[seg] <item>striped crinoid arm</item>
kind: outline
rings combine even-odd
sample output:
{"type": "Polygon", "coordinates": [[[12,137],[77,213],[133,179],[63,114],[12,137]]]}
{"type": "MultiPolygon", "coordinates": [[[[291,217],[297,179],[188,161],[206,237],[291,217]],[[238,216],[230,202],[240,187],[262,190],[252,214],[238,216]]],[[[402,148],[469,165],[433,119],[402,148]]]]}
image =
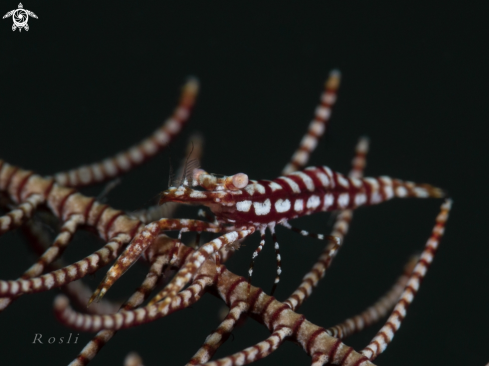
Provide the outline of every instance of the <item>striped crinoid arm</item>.
{"type": "Polygon", "coordinates": [[[99,162],[55,174],[54,178],[60,185],[71,187],[78,187],[85,186],[106,181],[125,173],[140,165],[168,146],[179,133],[189,118],[194,105],[199,86],[198,80],[192,77],[187,81],[183,87],[181,96],[178,104],[171,117],[167,119],[161,127],[154,132],[151,136],[140,143],[123,152],[99,162]]]}
{"type": "MultiPolygon", "coordinates": [[[[186,263],[180,269],[175,276],[167,285],[163,290],[167,297],[157,304],[161,308],[167,306],[178,296],[177,293],[189,282],[206,260],[215,255],[219,256],[219,250],[227,245],[231,245],[238,240],[246,237],[254,232],[254,226],[244,230],[229,232],[203,245],[189,257],[186,263]]],[[[99,286],[89,302],[101,296],[107,291],[108,285],[113,283],[111,275],[117,276],[117,271],[110,272],[99,286]]],[[[195,231],[204,231],[202,225],[201,229],[195,231]]],[[[122,266],[126,266],[121,259],[122,266]]],[[[187,220],[175,220],[176,222],[187,220]]],[[[204,224],[211,225],[211,224],[200,222],[204,224]]],[[[113,269],[118,263],[112,267],[113,269]]]]}
{"type": "Polygon", "coordinates": [[[0,236],[6,232],[14,229],[20,226],[29,220],[34,212],[38,206],[44,202],[42,195],[34,194],[26,199],[22,204],[20,204],[6,214],[0,217],[0,236]]]}
{"type": "MultiPolygon", "coordinates": [[[[51,268],[50,264],[61,255],[62,252],[71,240],[78,226],[83,223],[83,215],[72,215],[62,226],[60,232],[52,244],[41,256],[36,263],[23,274],[20,279],[25,280],[40,275],[44,270],[47,267],[51,268]]],[[[10,298],[0,298],[0,311],[2,311],[14,300],[10,298]]],[[[31,235],[35,235],[33,232],[31,235]]],[[[12,283],[11,286],[15,286],[12,283]]],[[[33,226],[32,224],[28,226],[33,226]]]]}
{"type": "Polygon", "coordinates": [[[312,151],[316,148],[318,141],[322,136],[326,130],[331,114],[331,109],[336,101],[337,95],[337,90],[340,84],[341,75],[338,70],[332,70],[325,84],[325,89],[320,98],[320,104],[316,109],[314,119],[311,121],[306,134],[303,138],[298,149],[293,155],[291,160],[284,168],[282,172],[285,175],[304,168],[312,151]]]}
{"type": "MultiPolygon", "coordinates": [[[[117,330],[149,322],[191,305],[201,297],[206,287],[212,285],[214,277],[201,273],[197,273],[204,263],[225,245],[230,244],[253,233],[254,228],[247,230],[234,231],[221,236],[204,245],[198,250],[189,255],[185,263],[166,287],[168,295],[163,301],[132,311],[124,311],[118,314],[101,316],[77,314],[70,308],[66,297],[59,297],[55,303],[56,312],[61,321],[74,328],[93,331],[104,329],[117,330]],[[192,283],[186,290],[179,292],[192,278],[192,283]]],[[[189,250],[182,243],[178,250],[189,250]]]]}
{"type": "MultiPolygon", "coordinates": [[[[217,290],[217,294],[232,308],[234,304],[243,303],[244,310],[250,313],[272,331],[272,336],[257,345],[239,353],[238,358],[228,357],[225,364],[234,365],[253,362],[277,349],[282,343],[286,339],[300,344],[313,359],[321,355],[321,359],[342,366],[374,366],[368,359],[347,346],[337,339],[327,334],[324,329],[309,322],[301,315],[294,312],[286,305],[265,294],[261,289],[248,285],[246,279],[233,274],[222,265],[216,266],[215,261],[211,258],[204,262],[197,275],[190,286],[181,292],[170,301],[165,301],[134,310],[128,311],[122,310],[119,314],[105,315],[88,315],[77,313],[69,307],[67,299],[61,295],[55,299],[55,314],[64,323],[75,329],[82,330],[92,330],[109,329],[116,330],[142,324],[184,309],[199,300],[207,287],[212,286],[217,290]]],[[[187,257],[191,258],[196,251],[182,244],[177,255],[176,267],[180,266],[185,262],[187,257]]],[[[220,343],[216,336],[213,344],[220,343]]]]}
{"type": "Polygon", "coordinates": [[[81,215],[83,224],[93,227],[103,239],[107,240],[111,237],[113,233],[124,233],[133,236],[141,224],[138,220],[130,218],[121,211],[112,209],[107,205],[101,204],[92,197],[87,197],[79,193],[74,189],[61,186],[56,183],[51,179],[42,178],[38,175],[19,168],[11,166],[5,163],[0,165],[0,190],[6,193],[14,202],[23,202],[29,197],[35,195],[40,195],[47,206],[54,215],[64,223],[71,217],[75,215],[81,215]]]}
{"type": "MultiPolygon", "coordinates": [[[[150,262],[151,264],[148,274],[142,284],[130,298],[122,305],[121,309],[126,310],[131,310],[140,306],[157,284],[158,278],[161,276],[163,267],[169,262],[171,249],[173,242],[174,241],[165,236],[160,236],[153,245],[152,250],[153,251],[150,262]]],[[[102,348],[117,332],[113,330],[100,330],[95,336],[82,350],[78,356],[68,365],[72,366],[85,366],[93,359],[102,348]]],[[[98,306],[97,302],[94,306],[98,306]]]]}
{"type": "Polygon", "coordinates": [[[435,255],[439,245],[439,242],[444,232],[445,224],[451,208],[452,201],[448,198],[442,205],[431,235],[425,246],[425,247],[410,276],[406,286],[392,312],[385,324],[367,346],[360,352],[370,360],[373,360],[385,350],[394,337],[395,333],[400,327],[402,322],[406,315],[408,306],[410,305],[419,289],[420,284],[426,273],[435,255]]]}
{"type": "MultiPolygon", "coordinates": [[[[342,343],[339,339],[332,337],[322,328],[306,320],[304,316],[296,313],[287,305],[278,301],[273,297],[267,295],[260,289],[248,284],[247,280],[228,271],[222,264],[218,272],[216,284],[219,296],[230,306],[240,301],[246,302],[249,306],[249,313],[256,319],[261,322],[272,331],[272,337],[279,329],[284,329],[283,333],[275,334],[274,339],[265,340],[268,345],[260,343],[238,354],[239,358],[232,357],[226,358],[226,365],[240,365],[253,362],[267,355],[278,348],[284,338],[297,343],[314,359],[320,357],[323,363],[328,362],[332,364],[344,366],[372,366],[373,364],[364,356],[355,351],[350,347],[342,343]]],[[[209,265],[205,265],[204,269],[210,269],[209,265]]]]}
{"type": "Polygon", "coordinates": [[[249,306],[247,302],[243,301],[239,301],[236,303],[232,304],[227,315],[215,331],[208,336],[203,344],[188,363],[186,366],[202,364],[208,362],[213,356],[219,347],[228,339],[241,315],[247,312],[249,306]]]}
{"type": "MultiPolygon", "coordinates": [[[[46,249],[52,245],[52,241],[45,228],[39,221],[35,220],[36,221],[30,221],[22,227],[22,231],[28,240],[31,247],[36,254],[40,255],[44,253],[46,249]]],[[[75,281],[67,284],[60,289],[69,296],[72,301],[76,302],[79,306],[84,307],[86,306],[86,302],[92,292],[89,288],[80,281],[75,281]]],[[[113,303],[108,301],[102,301],[89,309],[90,313],[99,314],[112,313],[116,311],[120,308],[120,304],[113,303]]],[[[58,259],[55,263],[46,264],[46,269],[52,271],[69,266],[62,261],[62,259],[58,259]]],[[[0,312],[6,309],[18,296],[14,297],[8,297],[0,298],[0,312]]]]}
{"type": "Polygon", "coordinates": [[[0,235],[5,233],[18,227],[31,218],[37,207],[45,202],[48,194],[54,182],[52,181],[44,181],[43,189],[32,191],[26,189],[26,185],[32,185],[32,182],[42,178],[29,171],[23,170],[9,164],[0,159],[0,192],[5,192],[15,204],[11,205],[12,209],[6,214],[0,217],[0,235]]]}
{"type": "MultiPolygon", "coordinates": [[[[333,242],[328,244],[325,248],[317,261],[309,272],[304,277],[300,285],[284,303],[288,305],[291,309],[296,309],[309,297],[321,278],[324,277],[325,272],[329,267],[340,246],[343,242],[348,230],[353,214],[353,210],[344,210],[339,213],[335,221],[331,235],[339,239],[340,244],[333,242]]],[[[355,155],[352,162],[352,168],[348,176],[355,178],[361,178],[363,174],[363,170],[366,164],[366,156],[369,144],[368,139],[364,138],[360,138],[356,146],[355,155]]]]}
{"type": "Polygon", "coordinates": [[[103,247],[83,259],[65,267],[58,269],[43,275],[27,279],[11,280],[8,281],[0,280],[0,296],[5,297],[15,297],[23,294],[47,291],[53,288],[63,286],[96,271],[103,266],[108,264],[115,259],[125,245],[130,242],[131,236],[124,233],[120,233],[115,236],[103,247]]]}
{"type": "MultiPolygon", "coordinates": [[[[86,258],[73,264],[41,276],[13,281],[0,281],[0,296],[7,297],[17,296],[24,293],[45,291],[55,287],[62,286],[95,271],[108,263],[118,255],[123,247],[131,241],[142,225],[139,221],[128,217],[121,211],[113,209],[97,202],[92,198],[84,196],[72,189],[60,186],[49,179],[44,179],[37,175],[28,174],[20,168],[14,168],[15,172],[12,175],[11,182],[23,182],[16,184],[5,184],[5,180],[1,182],[0,190],[6,191],[12,200],[22,200],[31,195],[38,194],[44,197],[46,204],[53,214],[63,222],[70,222],[70,218],[76,217],[78,225],[83,224],[94,228],[103,239],[108,242],[105,246],[86,258]]],[[[59,245],[48,251],[42,261],[55,257],[72,235],[73,228],[66,227],[66,230],[61,233],[57,242],[59,245]]],[[[30,275],[39,271],[42,265],[36,265],[30,270],[30,275]]],[[[0,176],[11,168],[4,165],[0,171],[0,176]]]]}
{"type": "Polygon", "coordinates": [[[170,298],[170,301],[166,301],[132,310],[121,310],[119,313],[107,315],[94,315],[82,314],[74,311],[69,305],[68,299],[63,295],[59,295],[55,300],[54,307],[57,318],[63,323],[71,328],[84,331],[118,330],[128,328],[150,322],[166,316],[176,311],[184,309],[198,301],[204,293],[206,288],[214,283],[214,278],[204,274],[198,274],[188,288],[170,298]]]}
{"type": "Polygon", "coordinates": [[[225,357],[218,360],[206,363],[205,366],[217,366],[238,365],[242,365],[254,362],[269,355],[273,352],[277,350],[279,346],[283,343],[286,337],[290,336],[293,332],[292,328],[284,327],[280,327],[272,333],[272,335],[265,340],[245,349],[230,356],[225,357]]]}
{"type": "Polygon", "coordinates": [[[79,226],[86,223],[85,218],[81,214],[76,214],[69,217],[62,225],[59,233],[52,244],[41,256],[34,265],[33,265],[22,275],[21,279],[28,279],[40,275],[48,265],[61,256],[64,250],[70,242],[79,226]]]}
{"type": "Polygon", "coordinates": [[[89,300],[88,306],[95,300],[101,299],[112,285],[129,269],[148,247],[152,245],[160,233],[164,231],[177,231],[218,232],[222,229],[213,224],[198,220],[176,219],[163,219],[146,225],[142,231],[135,237],[133,241],[120,256],[115,263],[109,270],[107,274],[89,300]]]}
{"type": "Polygon", "coordinates": [[[399,299],[408,281],[419,258],[414,256],[406,265],[403,274],[398,279],[391,289],[375,303],[359,314],[349,318],[342,322],[334,326],[327,328],[326,331],[330,335],[339,339],[343,339],[353,334],[361,331],[367,327],[375,323],[388,314],[388,312],[392,309],[399,299]]]}

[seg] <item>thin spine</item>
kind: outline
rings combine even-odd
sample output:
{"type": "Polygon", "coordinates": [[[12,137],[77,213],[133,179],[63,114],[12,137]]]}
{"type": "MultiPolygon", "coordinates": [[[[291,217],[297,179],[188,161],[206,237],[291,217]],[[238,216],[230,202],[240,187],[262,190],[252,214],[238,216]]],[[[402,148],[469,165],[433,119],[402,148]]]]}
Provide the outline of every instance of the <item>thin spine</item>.
{"type": "Polygon", "coordinates": [[[248,303],[242,301],[238,301],[231,306],[229,312],[226,317],[221,323],[216,330],[207,337],[204,343],[198,351],[194,355],[187,365],[188,366],[206,363],[210,360],[220,346],[228,339],[241,315],[247,311],[249,307],[248,303]]]}
{"type": "MultiPolygon", "coordinates": [[[[154,288],[156,286],[158,279],[161,275],[163,266],[169,261],[167,250],[157,250],[160,254],[154,256],[147,276],[142,284],[121,308],[124,310],[130,310],[139,306],[154,288]]],[[[78,356],[68,365],[71,366],[85,366],[92,360],[101,349],[116,333],[116,331],[110,330],[100,330],[95,336],[82,350],[78,356]]],[[[160,245],[160,249],[164,249],[164,247],[160,245]]]]}
{"type": "Polygon", "coordinates": [[[319,139],[323,136],[327,128],[331,113],[331,109],[336,101],[337,94],[337,90],[340,84],[341,75],[338,70],[332,70],[325,84],[325,89],[320,98],[320,104],[316,109],[314,119],[311,121],[306,134],[303,138],[298,149],[293,155],[290,162],[283,168],[283,174],[288,174],[303,168],[309,159],[310,155],[316,147],[319,139]]]}
{"type": "MultiPolygon", "coordinates": [[[[338,214],[334,224],[331,236],[337,238],[337,242],[331,243],[326,246],[318,260],[313,266],[311,270],[303,278],[302,282],[294,292],[289,297],[284,303],[288,305],[291,309],[295,310],[310,296],[320,279],[324,277],[325,272],[329,267],[334,256],[335,256],[347,233],[353,214],[352,210],[344,210],[338,214]]],[[[363,171],[366,165],[366,156],[369,146],[369,140],[363,136],[357,143],[355,150],[355,155],[352,161],[352,168],[349,174],[352,178],[360,179],[363,175],[363,171]]]]}
{"type": "Polygon", "coordinates": [[[80,187],[103,182],[114,178],[133,169],[146,161],[168,146],[168,145],[179,133],[189,118],[194,105],[199,86],[197,79],[190,77],[183,87],[179,102],[171,117],[164,122],[163,126],[156,130],[151,136],[140,143],[123,152],[99,162],[55,174],[54,179],[60,184],[67,187],[80,187]]]}
{"type": "Polygon", "coordinates": [[[402,294],[393,311],[382,328],[367,346],[360,352],[370,360],[373,360],[385,350],[394,337],[395,333],[400,327],[402,322],[406,315],[408,306],[410,305],[419,289],[420,284],[426,273],[435,255],[439,245],[439,242],[444,232],[444,228],[451,208],[452,201],[448,199],[441,205],[441,210],[436,219],[436,223],[434,227],[431,235],[414,269],[402,294]]]}
{"type": "Polygon", "coordinates": [[[404,273],[401,275],[391,289],[375,303],[359,314],[349,318],[342,322],[334,326],[327,328],[326,331],[330,335],[339,339],[343,339],[353,334],[361,331],[371,325],[375,323],[388,314],[389,310],[393,310],[392,309],[399,299],[408,281],[418,257],[415,257],[410,260],[405,267],[404,273]]]}
{"type": "Polygon", "coordinates": [[[217,232],[221,229],[212,224],[197,220],[167,219],[160,220],[146,225],[142,231],[136,236],[132,242],[119,257],[113,266],[109,270],[88,302],[88,306],[95,300],[101,299],[112,285],[130,268],[141,255],[154,241],[160,232],[167,230],[202,231],[213,232],[217,232]]]}

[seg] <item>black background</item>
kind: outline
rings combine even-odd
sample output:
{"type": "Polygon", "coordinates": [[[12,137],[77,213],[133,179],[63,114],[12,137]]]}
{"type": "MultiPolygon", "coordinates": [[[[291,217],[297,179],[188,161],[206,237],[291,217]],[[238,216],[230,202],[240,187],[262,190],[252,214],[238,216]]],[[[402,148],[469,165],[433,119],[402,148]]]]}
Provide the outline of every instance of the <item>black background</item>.
{"type": "MultiPolygon", "coordinates": [[[[0,156],[10,163],[47,174],[99,160],[128,147],[151,133],[173,111],[179,90],[187,75],[196,75],[201,81],[201,94],[188,127],[171,148],[174,161],[180,159],[191,131],[200,131],[206,139],[203,167],[210,172],[225,174],[244,172],[254,179],[272,179],[277,176],[297,146],[308,125],[330,68],[340,68],[344,76],[328,133],[311,158],[310,165],[326,164],[337,171],[347,172],[357,138],[367,134],[371,140],[367,175],[384,175],[433,184],[447,189],[455,202],[438,255],[391,346],[375,361],[380,365],[482,365],[489,361],[488,309],[489,255],[487,228],[487,70],[487,9],[474,2],[317,1],[296,3],[200,1],[131,2],[28,1],[23,6],[37,14],[40,19],[29,19],[30,31],[11,32],[12,18],[0,21],[0,156]]],[[[442,200],[395,200],[378,206],[358,210],[344,246],[317,290],[299,311],[313,322],[326,328],[366,308],[390,287],[410,255],[421,250],[429,236],[442,200]]],[[[155,322],[119,333],[94,360],[93,365],[121,365],[127,352],[139,351],[146,365],[184,365],[218,323],[222,302],[208,295],[192,308],[155,322]]],[[[80,333],[78,344],[47,345],[32,344],[36,332],[47,337],[69,336],[70,330],[57,323],[51,310],[55,291],[24,296],[0,316],[0,364],[68,365],[92,335],[80,333]]],[[[129,174],[108,198],[115,208],[134,209],[151,205],[155,195],[166,187],[169,166],[167,151],[129,174]]],[[[276,296],[283,301],[298,284],[322,249],[323,244],[279,229],[283,264],[283,277],[276,296]]],[[[20,234],[14,231],[1,237],[0,275],[4,280],[18,277],[34,260],[20,234]]],[[[270,332],[250,319],[217,353],[221,358],[264,339],[270,332]]],[[[257,264],[253,283],[269,291],[276,271],[273,247],[269,241],[257,264]]],[[[309,356],[290,342],[259,364],[309,364],[309,356]]],[[[113,299],[125,299],[144,278],[145,265],[136,265],[107,295],[113,299]]],[[[96,250],[102,242],[80,232],[64,257],[71,263],[96,250]]],[[[236,273],[245,275],[259,237],[253,236],[228,265],[236,273]]],[[[317,232],[326,232],[331,228],[326,214],[299,219],[294,225],[317,232]]],[[[345,341],[359,350],[370,341],[379,325],[345,341]]],[[[1,14],[18,7],[14,1],[1,1],[1,14]]],[[[194,207],[179,210],[177,217],[196,217],[194,207]]],[[[95,288],[106,269],[86,281],[95,288]]],[[[102,190],[101,185],[84,191],[95,196],[102,190]]]]}

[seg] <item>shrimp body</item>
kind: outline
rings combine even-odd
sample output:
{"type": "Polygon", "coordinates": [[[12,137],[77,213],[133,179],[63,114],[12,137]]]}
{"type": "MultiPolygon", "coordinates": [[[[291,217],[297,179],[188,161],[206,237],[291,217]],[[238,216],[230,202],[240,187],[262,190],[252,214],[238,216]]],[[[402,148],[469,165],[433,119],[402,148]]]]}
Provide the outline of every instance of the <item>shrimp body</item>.
{"type": "MultiPolygon", "coordinates": [[[[335,172],[325,166],[316,166],[271,180],[250,181],[241,188],[233,187],[229,190],[223,185],[215,184],[211,186],[212,190],[199,191],[185,186],[173,187],[162,193],[161,203],[169,201],[184,203],[201,204],[208,206],[220,222],[247,226],[252,225],[256,227],[276,223],[318,212],[351,209],[366,205],[377,204],[395,197],[443,197],[442,190],[429,185],[403,181],[385,176],[376,178],[350,178],[335,172]]],[[[227,177],[220,180],[231,179],[227,177]]],[[[205,188],[206,184],[200,185],[205,188]]]]}

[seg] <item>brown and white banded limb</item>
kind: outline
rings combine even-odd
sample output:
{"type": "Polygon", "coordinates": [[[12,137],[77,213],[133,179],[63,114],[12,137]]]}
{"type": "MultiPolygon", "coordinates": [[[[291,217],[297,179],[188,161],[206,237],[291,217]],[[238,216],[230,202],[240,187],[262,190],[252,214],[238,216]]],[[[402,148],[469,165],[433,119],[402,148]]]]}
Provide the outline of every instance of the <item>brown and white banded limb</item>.
{"type": "Polygon", "coordinates": [[[207,366],[226,366],[243,365],[258,361],[258,360],[267,356],[278,349],[280,345],[282,345],[286,337],[290,336],[293,331],[287,327],[281,327],[276,330],[265,340],[232,355],[204,364],[207,366]]]}
{"type": "Polygon", "coordinates": [[[74,311],[69,305],[68,299],[63,295],[57,295],[54,303],[55,313],[58,319],[65,325],[77,330],[84,331],[118,330],[132,327],[147,323],[168,315],[176,311],[184,309],[193,304],[200,299],[206,288],[213,284],[213,278],[206,275],[201,275],[196,277],[190,286],[186,289],[162,302],[132,310],[122,310],[116,314],[104,315],[92,315],[84,314],[74,311]]]}
{"type": "Polygon", "coordinates": [[[12,297],[27,293],[42,292],[57,287],[63,286],[73,281],[80,279],[86,275],[94,272],[114,259],[115,259],[122,249],[131,239],[130,235],[124,233],[120,233],[113,238],[103,247],[92,254],[75,263],[43,275],[27,279],[11,280],[8,281],[0,280],[0,296],[5,297],[12,297]]]}
{"type": "Polygon", "coordinates": [[[387,320],[386,323],[372,340],[361,352],[365,356],[370,360],[373,360],[385,350],[394,337],[395,333],[400,327],[402,322],[406,315],[408,307],[412,302],[419,289],[421,281],[424,277],[435,255],[439,245],[439,242],[444,232],[444,228],[453,202],[448,198],[441,206],[441,210],[436,219],[436,223],[421,255],[417,262],[404,290],[401,295],[392,313],[387,320]]]}
{"type": "Polygon", "coordinates": [[[359,332],[383,318],[392,309],[399,299],[419,258],[414,256],[406,265],[403,274],[398,279],[391,289],[375,303],[359,314],[349,318],[342,322],[334,326],[327,328],[326,331],[330,335],[339,339],[343,339],[355,333],[359,332]]]}
{"type": "Polygon", "coordinates": [[[187,365],[188,366],[206,363],[210,360],[220,346],[226,341],[233,330],[237,322],[243,313],[246,313],[249,308],[249,304],[243,301],[238,301],[232,305],[227,315],[215,331],[208,336],[201,347],[194,355],[187,365]]]}
{"type": "Polygon", "coordinates": [[[266,230],[266,228],[267,227],[263,226],[259,228],[260,234],[260,241],[259,245],[255,250],[252,255],[252,258],[248,272],[248,282],[251,283],[254,269],[255,261],[258,256],[261,252],[265,244],[266,230]]]}
{"type": "MultiPolygon", "coordinates": [[[[46,228],[38,221],[30,221],[25,225],[23,225],[22,230],[28,240],[30,245],[36,254],[41,255],[52,245],[51,237],[47,233],[46,228]]],[[[68,283],[60,289],[73,300],[78,306],[85,307],[87,299],[91,296],[92,290],[82,282],[79,280],[68,283]]],[[[120,304],[107,301],[102,301],[89,309],[89,312],[95,314],[103,314],[114,313],[120,308],[120,304]]],[[[59,259],[55,262],[44,265],[46,269],[52,271],[69,266],[61,259],[59,259]]],[[[4,310],[16,299],[21,295],[13,297],[8,297],[0,298],[0,313],[4,310]]]]}
{"type": "Polygon", "coordinates": [[[41,256],[34,265],[33,265],[23,274],[22,279],[32,278],[39,275],[44,272],[46,266],[50,264],[62,255],[63,252],[71,241],[77,229],[82,225],[86,223],[84,216],[79,214],[76,214],[69,217],[63,224],[60,229],[60,232],[55,239],[53,243],[41,256]]]}
{"type": "Polygon", "coordinates": [[[308,232],[308,231],[291,226],[287,221],[283,221],[285,222],[281,222],[281,225],[303,236],[310,237],[314,239],[322,240],[326,240],[336,242],[340,246],[340,242],[339,238],[332,235],[328,235],[313,233],[308,232]]]}
{"type": "MultiPolygon", "coordinates": [[[[168,263],[169,259],[169,241],[165,240],[165,238],[161,238],[155,245],[156,248],[155,253],[152,257],[150,269],[143,283],[121,308],[124,310],[130,310],[139,307],[156,285],[158,279],[161,275],[163,266],[168,263]]],[[[78,356],[68,365],[71,366],[84,366],[88,364],[108,341],[115,335],[116,331],[112,330],[100,330],[95,336],[82,350],[78,356]]],[[[93,306],[97,306],[101,303],[97,303],[93,306]]]]}
{"type": "Polygon", "coordinates": [[[35,211],[39,205],[45,202],[45,198],[38,194],[34,194],[29,196],[25,201],[14,208],[6,214],[0,217],[0,235],[4,234],[5,232],[10,231],[18,227],[28,221],[32,216],[35,211]]]}
{"type": "MultiPolygon", "coordinates": [[[[303,315],[297,314],[286,305],[267,295],[260,289],[248,284],[244,278],[235,275],[222,266],[216,282],[218,293],[228,306],[239,301],[243,301],[249,304],[249,312],[273,332],[282,328],[288,328],[293,331],[288,335],[291,341],[297,342],[312,358],[315,354],[326,354],[325,360],[337,365],[346,366],[370,366],[374,365],[366,357],[356,352],[352,348],[345,345],[339,340],[327,334],[324,329],[313,324],[306,320],[303,315]]],[[[239,363],[227,363],[231,366],[239,363]]],[[[211,268],[208,264],[205,269],[211,268]]]]}
{"type": "Polygon", "coordinates": [[[276,256],[276,276],[270,293],[272,296],[275,292],[279,282],[280,282],[280,279],[282,271],[281,258],[280,251],[280,247],[275,230],[275,226],[276,225],[273,224],[269,225],[269,229],[272,235],[272,239],[274,243],[274,247],[276,256]]]}
{"type": "Polygon", "coordinates": [[[318,141],[323,135],[327,129],[327,125],[330,119],[332,107],[336,101],[337,90],[340,84],[341,75],[338,70],[332,70],[325,84],[325,89],[320,98],[320,105],[316,108],[315,115],[309,126],[306,134],[303,138],[298,149],[293,155],[290,162],[285,166],[282,172],[285,175],[301,169],[306,165],[311,153],[313,152],[317,145],[318,141]]]}
{"type": "MultiPolygon", "coordinates": [[[[320,279],[324,277],[325,272],[329,267],[340,246],[343,242],[348,230],[353,214],[353,210],[345,210],[340,212],[336,218],[331,235],[339,240],[337,243],[331,243],[326,246],[319,258],[312,268],[304,277],[301,283],[297,288],[284,303],[294,310],[301,306],[304,301],[311,295],[313,290],[317,285],[320,279]]],[[[349,174],[350,177],[360,179],[363,175],[363,171],[366,165],[366,155],[368,151],[369,141],[367,138],[360,138],[355,149],[355,155],[352,161],[352,168],[349,174]]]]}
{"type": "Polygon", "coordinates": [[[161,304],[170,302],[173,297],[185,286],[205,262],[205,261],[216,253],[219,253],[220,249],[254,233],[254,228],[251,227],[246,229],[227,233],[205,244],[193,253],[166,287],[166,289],[169,293],[167,298],[160,303],[161,304]]]}
{"type": "MultiPolygon", "coordinates": [[[[34,265],[29,268],[17,281],[27,279],[38,276],[43,273],[46,267],[50,265],[53,261],[59,257],[71,240],[78,226],[84,223],[84,219],[82,215],[72,215],[62,226],[60,232],[52,244],[37,261],[34,265]]],[[[8,298],[0,298],[0,311],[4,311],[13,300],[12,296],[8,298]]],[[[10,285],[15,287],[15,282],[10,285]]],[[[16,297],[22,294],[20,292],[16,297]]]]}
{"type": "Polygon", "coordinates": [[[199,86],[197,79],[190,77],[183,87],[179,103],[170,118],[147,139],[125,151],[99,162],[55,174],[54,179],[61,185],[68,187],[80,187],[103,182],[112,179],[125,173],[142,164],[168,146],[168,145],[179,133],[188,120],[191,112],[194,105],[199,86]]]}
{"type": "Polygon", "coordinates": [[[119,257],[114,265],[108,270],[107,274],[90,299],[88,305],[89,305],[95,300],[101,299],[118,278],[122,276],[137,260],[148,247],[153,244],[160,232],[165,231],[176,231],[219,232],[220,228],[210,223],[197,220],[175,219],[163,219],[146,225],[142,231],[136,236],[132,242],[119,257]]]}

